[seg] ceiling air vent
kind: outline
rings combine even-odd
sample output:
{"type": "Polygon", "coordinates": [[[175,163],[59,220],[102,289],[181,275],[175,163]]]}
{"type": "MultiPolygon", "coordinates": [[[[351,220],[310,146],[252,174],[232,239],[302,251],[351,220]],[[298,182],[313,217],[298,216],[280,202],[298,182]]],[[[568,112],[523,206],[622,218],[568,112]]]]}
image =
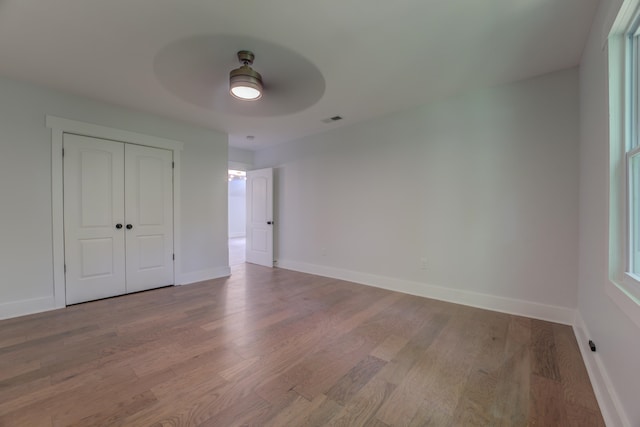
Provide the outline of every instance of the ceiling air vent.
{"type": "Polygon", "coordinates": [[[342,117],[340,116],[332,116],[334,117],[327,118],[321,121],[324,123],[329,123],[337,121],[342,120],[342,117]]]}

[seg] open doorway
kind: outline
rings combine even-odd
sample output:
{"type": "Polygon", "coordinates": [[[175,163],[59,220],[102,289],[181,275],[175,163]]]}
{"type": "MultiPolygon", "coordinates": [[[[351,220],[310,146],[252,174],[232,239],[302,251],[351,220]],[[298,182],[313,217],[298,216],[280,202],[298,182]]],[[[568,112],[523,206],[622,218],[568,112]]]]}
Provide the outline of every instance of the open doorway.
{"type": "Polygon", "coordinates": [[[239,170],[230,170],[228,172],[228,207],[229,265],[231,266],[241,264],[245,262],[246,239],[246,172],[239,170]]]}

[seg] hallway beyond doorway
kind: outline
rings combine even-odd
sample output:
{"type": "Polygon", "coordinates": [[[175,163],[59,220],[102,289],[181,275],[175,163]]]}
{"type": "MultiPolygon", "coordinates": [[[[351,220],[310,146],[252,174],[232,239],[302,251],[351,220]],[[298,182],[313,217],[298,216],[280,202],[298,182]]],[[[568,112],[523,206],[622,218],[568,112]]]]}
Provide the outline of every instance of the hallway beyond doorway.
{"type": "Polygon", "coordinates": [[[244,263],[245,261],[245,255],[246,237],[241,237],[228,238],[230,239],[228,244],[229,248],[229,265],[232,266],[244,263]]]}

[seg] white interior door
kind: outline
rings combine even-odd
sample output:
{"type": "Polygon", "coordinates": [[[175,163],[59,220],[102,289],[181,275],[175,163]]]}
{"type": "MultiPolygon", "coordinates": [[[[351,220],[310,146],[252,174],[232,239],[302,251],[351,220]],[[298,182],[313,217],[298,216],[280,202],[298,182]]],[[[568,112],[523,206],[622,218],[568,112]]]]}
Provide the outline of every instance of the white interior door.
{"type": "Polygon", "coordinates": [[[246,245],[246,262],[253,263],[269,267],[273,267],[273,170],[270,168],[247,172],[246,190],[247,198],[246,206],[247,210],[246,245]]]}
{"type": "Polygon", "coordinates": [[[172,151],[129,144],[125,144],[125,194],[126,274],[127,292],[134,292],[174,284],[173,257],[173,236],[172,151]]]}
{"type": "Polygon", "coordinates": [[[63,172],[64,178],[65,278],[66,304],[72,304],[174,284],[173,239],[173,182],[172,151],[70,134],[65,134],[63,139],[64,155],[63,172]]]}
{"type": "Polygon", "coordinates": [[[124,147],[122,143],[68,134],[63,138],[64,156],[64,212],[66,287],[66,303],[70,304],[122,294],[126,293],[124,249],[125,242],[124,213],[124,147]]]}

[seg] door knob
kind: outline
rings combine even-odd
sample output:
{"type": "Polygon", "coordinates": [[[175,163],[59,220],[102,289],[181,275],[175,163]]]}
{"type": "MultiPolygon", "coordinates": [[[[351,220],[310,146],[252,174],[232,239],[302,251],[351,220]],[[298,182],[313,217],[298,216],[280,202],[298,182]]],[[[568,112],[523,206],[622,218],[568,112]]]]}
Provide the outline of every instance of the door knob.
{"type": "Polygon", "coordinates": [[[127,224],[126,227],[126,229],[131,230],[133,227],[133,225],[131,224],[127,224]]]}
{"type": "Polygon", "coordinates": [[[268,226],[269,225],[272,225],[273,223],[273,221],[267,221],[268,226]]]}
{"type": "Polygon", "coordinates": [[[124,226],[123,225],[119,223],[115,225],[116,229],[120,229],[124,226]]]}

